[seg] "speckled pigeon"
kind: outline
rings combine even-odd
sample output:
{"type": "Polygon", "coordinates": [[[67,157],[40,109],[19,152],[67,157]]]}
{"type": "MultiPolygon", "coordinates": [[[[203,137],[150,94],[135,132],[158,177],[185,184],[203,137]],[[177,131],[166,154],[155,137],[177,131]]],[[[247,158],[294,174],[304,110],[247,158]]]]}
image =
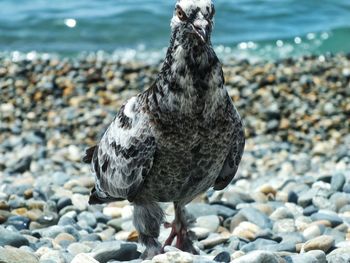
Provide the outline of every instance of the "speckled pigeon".
{"type": "Polygon", "coordinates": [[[242,156],[245,142],[242,121],[225,88],[222,67],[211,45],[211,34],[213,26],[214,6],[211,0],[178,0],[171,23],[172,36],[165,60],[154,84],[142,93],[129,99],[121,108],[117,116],[110,125],[97,145],[88,149],[83,160],[91,164],[96,183],[91,193],[89,204],[103,203],[128,199],[134,206],[133,222],[139,234],[139,241],[147,247],[142,258],[150,258],[162,252],[162,247],[158,240],[161,225],[164,221],[164,214],[158,202],[174,202],[175,216],[171,233],[163,246],[172,244],[176,236],[176,247],[182,250],[196,253],[187,230],[188,220],[185,209],[186,204],[211,187],[218,191],[225,188],[233,179],[242,156]]]}

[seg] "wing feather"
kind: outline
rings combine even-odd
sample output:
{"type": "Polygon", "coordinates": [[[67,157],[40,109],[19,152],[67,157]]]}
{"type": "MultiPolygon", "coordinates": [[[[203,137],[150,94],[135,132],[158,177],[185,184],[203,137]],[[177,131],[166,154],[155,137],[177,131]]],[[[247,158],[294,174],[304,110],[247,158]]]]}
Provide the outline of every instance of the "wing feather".
{"type": "Polygon", "coordinates": [[[133,97],[120,110],[117,116],[111,124],[103,136],[94,153],[92,163],[92,170],[95,175],[96,183],[95,190],[98,196],[102,198],[123,198],[132,201],[137,193],[143,182],[145,177],[149,172],[152,167],[156,144],[150,128],[146,113],[141,112],[138,104],[137,97],[133,97]]]}

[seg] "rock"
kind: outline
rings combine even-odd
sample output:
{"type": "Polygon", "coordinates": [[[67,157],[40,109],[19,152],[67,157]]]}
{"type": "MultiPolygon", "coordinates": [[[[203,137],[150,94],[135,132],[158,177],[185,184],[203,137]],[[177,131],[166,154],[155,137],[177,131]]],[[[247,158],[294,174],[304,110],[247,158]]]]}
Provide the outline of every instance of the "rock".
{"type": "Polygon", "coordinates": [[[218,216],[214,215],[210,215],[206,216],[202,216],[197,218],[194,226],[208,229],[211,232],[216,232],[220,224],[220,220],[219,220],[218,216]]]}
{"type": "Polygon", "coordinates": [[[96,226],[97,222],[97,221],[94,215],[90,212],[85,211],[83,212],[78,215],[78,218],[79,222],[77,223],[81,222],[85,222],[86,225],[89,226],[93,228],[96,226]]]}
{"type": "Polygon", "coordinates": [[[243,238],[251,240],[255,239],[257,234],[262,230],[256,225],[252,223],[245,221],[243,222],[242,222],[234,229],[233,234],[234,235],[243,238]]]}
{"type": "Polygon", "coordinates": [[[308,241],[303,245],[302,250],[306,252],[312,250],[321,250],[325,252],[326,252],[333,246],[335,241],[333,237],[331,236],[323,235],[312,239],[308,241]]]}
{"type": "Polygon", "coordinates": [[[324,231],[324,227],[320,225],[312,225],[308,227],[303,231],[303,235],[307,241],[308,240],[309,240],[319,236],[323,234],[324,231]]]}
{"type": "Polygon", "coordinates": [[[30,156],[26,156],[19,160],[9,171],[11,173],[23,173],[28,170],[29,170],[31,162],[32,162],[32,157],[30,156]]]}
{"type": "Polygon", "coordinates": [[[331,183],[331,189],[333,189],[335,191],[340,191],[342,190],[346,180],[344,175],[341,173],[336,173],[332,176],[331,183]]]}
{"type": "Polygon", "coordinates": [[[285,257],[286,261],[289,263],[327,263],[325,253],[322,251],[318,250],[314,250],[306,253],[289,255],[285,257]]]}
{"type": "Polygon", "coordinates": [[[200,241],[199,244],[204,248],[211,248],[219,244],[225,243],[230,237],[231,236],[223,233],[222,234],[215,236],[214,237],[210,236],[206,239],[200,241]]]}
{"type": "Polygon", "coordinates": [[[335,213],[327,213],[319,211],[320,212],[315,213],[311,215],[311,219],[314,221],[321,220],[326,220],[330,222],[333,228],[343,223],[343,220],[335,213]]]}
{"type": "Polygon", "coordinates": [[[126,261],[136,259],[140,256],[140,252],[137,251],[137,247],[136,244],[130,243],[125,243],[118,241],[108,241],[102,243],[98,245],[91,251],[93,258],[100,262],[108,262],[109,260],[113,260],[126,261]]]}
{"type": "Polygon", "coordinates": [[[294,218],[293,214],[285,207],[279,207],[270,215],[270,219],[274,220],[290,218],[294,218]]]}
{"type": "Polygon", "coordinates": [[[39,259],[33,254],[17,248],[10,247],[2,248],[0,246],[0,262],[3,263],[38,263],[39,259]]]}
{"type": "Polygon", "coordinates": [[[224,251],[220,253],[214,257],[213,261],[219,262],[228,263],[231,261],[231,258],[229,253],[225,251],[224,251]]]}
{"type": "Polygon", "coordinates": [[[40,257],[40,262],[46,262],[44,261],[59,263],[65,263],[66,261],[63,255],[63,252],[62,252],[55,250],[49,250],[40,257]]]}
{"type": "Polygon", "coordinates": [[[121,217],[123,209],[119,207],[105,207],[103,210],[103,214],[110,217],[115,218],[121,217]]]}
{"type": "Polygon", "coordinates": [[[191,230],[195,235],[197,239],[198,237],[198,240],[202,240],[208,237],[211,232],[206,228],[198,227],[195,227],[191,228],[191,230]]]}
{"type": "Polygon", "coordinates": [[[313,205],[312,205],[305,207],[303,211],[303,215],[308,216],[313,215],[311,214],[317,213],[319,209],[313,205]]]}
{"type": "Polygon", "coordinates": [[[232,218],[231,223],[231,229],[234,229],[240,222],[247,221],[253,223],[263,229],[266,228],[272,228],[272,223],[270,219],[264,214],[258,210],[254,208],[248,207],[244,208],[243,208],[232,218]]]}
{"type": "Polygon", "coordinates": [[[76,241],[75,237],[67,233],[60,233],[54,238],[53,243],[54,244],[58,246],[66,247],[71,243],[75,242],[76,241]]]}
{"type": "Polygon", "coordinates": [[[345,247],[343,248],[338,248],[334,250],[327,255],[327,262],[330,263],[346,263],[350,262],[350,247],[345,247]]]}
{"type": "Polygon", "coordinates": [[[237,259],[233,260],[232,263],[260,263],[264,262],[273,263],[283,263],[285,262],[282,258],[275,254],[269,251],[257,250],[258,251],[249,252],[251,253],[242,256],[237,259]]]}
{"type": "Polygon", "coordinates": [[[76,255],[83,253],[87,253],[91,251],[91,247],[88,246],[82,243],[73,243],[68,246],[67,251],[71,254],[75,256],[76,255]]]}
{"type": "Polygon", "coordinates": [[[72,201],[71,198],[67,197],[63,197],[59,199],[57,203],[57,207],[58,211],[62,209],[67,206],[72,205],[72,201]]]}
{"type": "Polygon", "coordinates": [[[210,205],[201,203],[190,203],[186,206],[186,209],[193,217],[197,218],[201,216],[213,215],[217,215],[217,209],[214,207],[210,205]]]}
{"type": "Polygon", "coordinates": [[[14,226],[17,230],[19,230],[28,229],[29,227],[30,219],[26,217],[22,216],[12,216],[7,219],[6,224],[14,226]]]}
{"type": "Polygon", "coordinates": [[[258,239],[243,246],[240,250],[246,253],[251,251],[258,250],[264,250],[266,246],[270,245],[274,245],[278,243],[276,241],[259,238],[258,239]]]}
{"type": "Polygon", "coordinates": [[[312,200],[314,196],[315,197],[317,193],[317,189],[314,189],[314,188],[300,194],[298,200],[297,204],[303,207],[306,207],[312,204],[312,200]]]}
{"type": "Polygon", "coordinates": [[[21,235],[17,233],[7,230],[1,227],[0,228],[0,246],[9,246],[18,247],[25,246],[29,245],[29,241],[21,235]]]}
{"type": "Polygon", "coordinates": [[[71,263],[99,263],[98,261],[93,258],[93,257],[88,254],[83,253],[79,253],[81,254],[76,255],[73,259],[71,263]]]}
{"type": "Polygon", "coordinates": [[[193,255],[189,253],[180,251],[172,251],[164,254],[157,255],[154,257],[153,258],[151,262],[154,263],[192,263],[193,261],[193,255]]]}
{"type": "Polygon", "coordinates": [[[277,233],[285,233],[297,231],[296,230],[294,219],[282,219],[277,221],[276,221],[273,226],[273,231],[277,233]]]}
{"type": "Polygon", "coordinates": [[[81,211],[86,210],[88,205],[88,201],[89,197],[86,195],[77,194],[73,194],[72,198],[72,202],[73,206],[74,206],[81,211]]]}

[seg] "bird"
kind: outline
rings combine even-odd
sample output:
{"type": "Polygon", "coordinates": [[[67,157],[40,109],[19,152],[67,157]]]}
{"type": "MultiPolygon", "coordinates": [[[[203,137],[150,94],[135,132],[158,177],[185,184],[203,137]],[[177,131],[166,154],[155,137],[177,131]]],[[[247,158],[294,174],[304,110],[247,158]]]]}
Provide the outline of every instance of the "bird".
{"type": "Polygon", "coordinates": [[[171,21],[171,39],[163,62],[153,84],[142,92],[126,101],[103,135],[99,143],[87,149],[83,161],[90,164],[95,183],[89,198],[89,204],[100,204],[127,199],[133,206],[133,223],[138,233],[139,242],[146,247],[141,257],[147,259],[164,252],[164,247],[173,244],[176,238],[175,247],[194,254],[199,252],[194,246],[189,226],[193,219],[184,206],[211,187],[215,190],[222,190],[231,182],[236,173],[244,151],[245,139],[243,122],[224,85],[224,76],[221,63],[214,50],[211,41],[214,20],[215,8],[211,0],[177,0],[171,21]],[[164,211],[161,207],[162,202],[173,202],[175,214],[174,221],[166,225],[172,228],[169,237],[162,246],[158,240],[161,224],[166,224],[164,211]]]}

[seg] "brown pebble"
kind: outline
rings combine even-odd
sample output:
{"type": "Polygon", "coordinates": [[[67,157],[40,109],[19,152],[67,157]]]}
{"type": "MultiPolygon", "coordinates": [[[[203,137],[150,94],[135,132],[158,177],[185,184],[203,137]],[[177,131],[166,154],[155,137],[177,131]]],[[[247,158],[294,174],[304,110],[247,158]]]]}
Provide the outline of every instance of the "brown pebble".
{"type": "Polygon", "coordinates": [[[29,199],[33,197],[33,189],[27,189],[26,191],[25,189],[24,195],[25,199],[29,199]]]}
{"type": "Polygon", "coordinates": [[[323,235],[312,239],[308,241],[303,245],[302,250],[306,252],[312,250],[321,250],[325,252],[325,253],[334,245],[335,241],[333,237],[328,235],[323,235]]]}

